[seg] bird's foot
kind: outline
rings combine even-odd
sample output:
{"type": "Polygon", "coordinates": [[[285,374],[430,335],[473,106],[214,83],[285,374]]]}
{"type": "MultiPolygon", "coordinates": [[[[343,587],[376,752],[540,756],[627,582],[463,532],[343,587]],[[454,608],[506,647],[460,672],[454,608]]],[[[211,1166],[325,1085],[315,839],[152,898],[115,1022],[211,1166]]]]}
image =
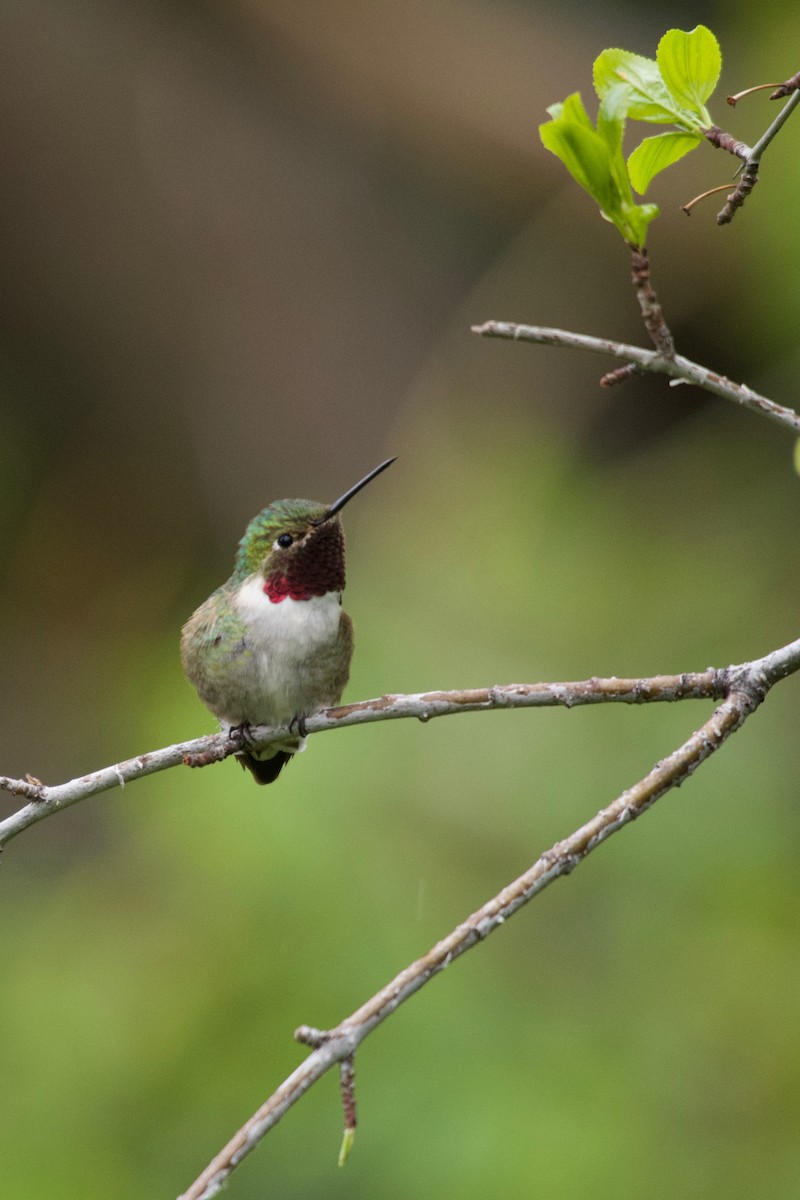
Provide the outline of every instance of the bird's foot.
{"type": "Polygon", "coordinates": [[[245,721],[237,725],[231,727],[228,735],[230,739],[237,742],[241,742],[243,748],[248,749],[254,745],[256,740],[253,734],[253,730],[254,726],[249,721],[245,721]]]}
{"type": "Polygon", "coordinates": [[[308,715],[304,713],[297,713],[289,723],[289,729],[290,733],[296,733],[304,739],[307,735],[306,720],[308,715]]]}

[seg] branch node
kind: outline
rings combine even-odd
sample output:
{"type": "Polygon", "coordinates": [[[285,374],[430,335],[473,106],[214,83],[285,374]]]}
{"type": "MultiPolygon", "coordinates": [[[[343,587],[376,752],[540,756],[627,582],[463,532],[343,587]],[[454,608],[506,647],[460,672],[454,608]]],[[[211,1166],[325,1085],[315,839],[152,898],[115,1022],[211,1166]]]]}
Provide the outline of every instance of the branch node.
{"type": "Polygon", "coordinates": [[[741,696],[746,702],[748,706],[748,711],[752,711],[762,703],[772,683],[765,671],[755,664],[744,664],[732,666],[717,672],[726,695],[730,696],[735,694],[741,696]]]}
{"type": "Polygon", "coordinates": [[[298,1042],[306,1045],[313,1049],[318,1049],[329,1041],[334,1035],[332,1031],[322,1030],[306,1025],[302,1025],[294,1031],[294,1039],[298,1042]]]}
{"type": "MultiPolygon", "coordinates": [[[[655,677],[652,682],[653,693],[664,699],[676,699],[675,687],[687,689],[690,696],[709,696],[709,686],[735,685],[701,728],[595,816],[542,854],[532,865],[435,946],[401,972],[331,1032],[302,1025],[295,1033],[296,1039],[317,1049],[329,1045],[323,1052],[309,1055],[236,1133],[189,1188],[182,1200],[202,1200],[216,1194],[233,1170],[284,1114],[335,1063],[339,1063],[345,1124],[340,1161],[344,1161],[352,1146],[356,1122],[352,1061],[358,1044],[444,967],[450,959],[458,957],[499,926],[502,918],[513,915],[562,875],[568,874],[602,843],[688,777],[738,729],[754,709],[766,689],[800,667],[800,639],[761,658],[716,673],[710,668],[703,676],[655,677]]],[[[633,681],[611,679],[606,684],[617,684],[613,696],[630,695],[633,681]]]]}
{"type": "MultiPolygon", "coordinates": [[[[770,100],[784,98],[800,88],[800,72],[799,72],[776,87],[775,91],[769,97],[770,100]]],[[[767,87],[773,85],[763,85],[767,87]]]]}
{"type": "Polygon", "coordinates": [[[759,164],[756,162],[749,165],[743,172],[735,189],[727,198],[726,204],[717,215],[716,220],[719,225],[730,223],[737,209],[741,207],[758,181],[759,164]]]}
{"type": "Polygon", "coordinates": [[[201,768],[222,761],[241,750],[243,745],[241,732],[237,730],[231,730],[229,736],[219,744],[198,752],[187,752],[182,759],[183,764],[191,768],[201,768]]]}
{"type": "Polygon", "coordinates": [[[0,789],[8,792],[13,795],[22,796],[32,802],[43,802],[46,797],[47,788],[40,780],[27,773],[24,780],[4,776],[0,776],[0,789]]]}

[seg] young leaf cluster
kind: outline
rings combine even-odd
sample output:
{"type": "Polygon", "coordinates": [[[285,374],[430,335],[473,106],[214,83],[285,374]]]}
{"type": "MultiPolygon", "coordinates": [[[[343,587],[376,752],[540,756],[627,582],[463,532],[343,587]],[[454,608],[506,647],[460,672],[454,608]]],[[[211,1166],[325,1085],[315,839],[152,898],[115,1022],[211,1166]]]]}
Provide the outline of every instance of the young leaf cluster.
{"type": "Polygon", "coordinates": [[[656,175],[698,145],[713,122],[705,105],[717,84],[721,70],[721,52],[714,34],[702,24],[690,32],[671,29],[660,40],[654,60],[620,49],[605,49],[595,61],[593,72],[594,87],[600,102],[596,126],[591,122],[578,92],[547,109],[552,119],[539,127],[542,144],[560,159],[579,184],[597,203],[603,216],[614,224],[628,244],[644,250],[648,225],[658,214],[657,206],[635,202],[632,189],[643,195],[656,175]],[[671,131],[643,139],[625,162],[623,140],[627,118],[675,127],[671,131]]]}

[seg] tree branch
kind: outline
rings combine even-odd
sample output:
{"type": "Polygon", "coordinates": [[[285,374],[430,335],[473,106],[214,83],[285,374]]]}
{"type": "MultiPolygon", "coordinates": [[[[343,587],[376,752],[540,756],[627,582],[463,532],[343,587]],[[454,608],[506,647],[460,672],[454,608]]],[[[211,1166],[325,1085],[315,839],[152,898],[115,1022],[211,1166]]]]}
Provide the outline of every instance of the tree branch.
{"type": "MultiPolygon", "coordinates": [[[[486,938],[556,879],[573,871],[598,845],[644,812],[670,789],[678,786],[732,734],[760,704],[771,684],[800,665],[800,640],[757,662],[723,672],[730,691],[710,719],[644,777],[574,832],[541,855],[525,873],[513,881],[331,1031],[320,1031],[303,1025],[294,1033],[297,1040],[317,1047],[242,1126],[179,1200],[210,1200],[221,1191],[233,1170],[300,1097],[336,1063],[347,1063],[351,1071],[354,1054],[361,1042],[405,1001],[461,955],[486,938]]],[[[353,1126],[345,1114],[345,1145],[353,1126]]]]}
{"type": "MultiPolygon", "coordinates": [[[[768,686],[800,668],[800,639],[760,659],[723,669],[709,668],[703,672],[636,678],[591,678],[583,681],[496,685],[484,688],[384,696],[324,710],[306,719],[306,730],[310,734],[347,726],[387,720],[413,718],[424,723],[438,716],[510,708],[537,707],[573,707],[590,704],[671,702],[690,699],[717,699],[730,693],[732,679],[754,671],[763,673],[768,686]]],[[[239,737],[218,733],[158,749],[101,769],[59,785],[48,786],[29,776],[22,780],[0,775],[0,789],[28,798],[28,803],[0,822],[0,849],[30,826],[85,799],[142,777],[179,765],[204,766],[232,755],[243,747],[239,737]]],[[[254,748],[262,748],[289,735],[288,727],[254,727],[251,732],[254,748]]]]}
{"type": "Polygon", "coordinates": [[[673,358],[675,354],[675,345],[673,336],[666,322],[662,307],[652,284],[647,250],[631,246],[631,275],[644,324],[659,355],[665,358],[673,358]]]}
{"type": "Polygon", "coordinates": [[[491,320],[479,325],[472,326],[472,332],[485,337],[501,338],[538,344],[574,348],[626,360],[644,371],[668,375],[674,380],[696,385],[779,424],[796,435],[800,434],[800,415],[792,409],[776,404],[743,384],[736,383],[682,356],[666,357],[655,351],[632,345],[558,329],[491,320]]]}
{"type": "MultiPolygon", "coordinates": [[[[321,711],[305,720],[308,734],[346,726],[393,719],[413,718],[426,722],[434,717],[458,713],[522,707],[572,706],[608,702],[636,703],[720,697],[726,689],[719,672],[710,669],[706,672],[638,679],[593,679],[577,682],[498,685],[494,687],[403,695],[389,695],[321,711]]],[[[220,732],[155,750],[57,785],[48,786],[30,777],[24,780],[0,775],[0,789],[28,798],[28,803],[0,823],[0,848],[31,825],[78,802],[137,779],[178,765],[205,766],[224,759],[242,749],[241,739],[220,732]]],[[[254,748],[261,748],[288,735],[288,727],[253,727],[254,748]]]]}
{"type": "MultiPolygon", "coordinates": [[[[776,87],[769,99],[777,99],[789,94],[789,99],[775,119],[752,148],[725,132],[718,126],[713,126],[703,131],[705,136],[714,146],[724,149],[741,160],[739,180],[734,190],[728,195],[726,203],[717,215],[717,223],[721,225],[731,223],[737,209],[741,207],[758,181],[758,174],[763,153],[800,102],[800,94],[797,90],[797,76],[776,87]]],[[[728,185],[705,192],[682,208],[688,213],[697,202],[716,191],[724,190],[728,185]]],[[[734,106],[739,99],[768,85],[761,85],[727,98],[728,103],[734,106]]]]}

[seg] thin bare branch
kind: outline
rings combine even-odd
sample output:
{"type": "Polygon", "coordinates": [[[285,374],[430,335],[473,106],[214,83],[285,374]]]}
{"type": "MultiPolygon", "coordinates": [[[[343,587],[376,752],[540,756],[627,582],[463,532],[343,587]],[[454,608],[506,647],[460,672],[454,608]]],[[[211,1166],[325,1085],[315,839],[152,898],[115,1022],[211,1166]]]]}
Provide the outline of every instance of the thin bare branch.
{"type": "Polygon", "coordinates": [[[758,181],[759,163],[753,163],[744,169],[734,190],[727,196],[725,204],[716,217],[717,223],[721,225],[730,223],[737,209],[741,207],[754,188],[758,181]]]}
{"type": "Polygon", "coordinates": [[[644,324],[658,353],[665,358],[674,358],[675,348],[673,336],[667,324],[662,307],[652,284],[648,252],[631,245],[631,275],[644,324]]]}
{"type": "Polygon", "coordinates": [[[696,205],[711,196],[730,189],[730,182],[707,190],[701,193],[689,201],[685,204],[681,206],[681,210],[689,217],[693,209],[696,205]]]}
{"type": "MultiPolygon", "coordinates": [[[[593,679],[577,682],[498,685],[494,687],[403,695],[390,695],[324,710],[305,721],[308,734],[346,726],[393,719],[414,718],[424,722],[438,716],[505,708],[582,705],[609,702],[635,703],[720,697],[725,691],[718,673],[710,669],[706,672],[639,679],[593,679]]],[[[26,797],[30,802],[0,822],[0,848],[26,828],[78,802],[147,775],[179,765],[204,766],[220,761],[242,748],[239,739],[218,733],[152,751],[58,785],[48,786],[36,781],[0,777],[0,789],[26,797]]],[[[251,732],[257,749],[287,736],[288,728],[255,727],[251,732]]]]}
{"type": "MultiPolygon", "coordinates": [[[[530,868],[481,907],[333,1030],[323,1032],[302,1027],[294,1036],[317,1047],[246,1122],[179,1200],[209,1200],[221,1192],[232,1172],[288,1110],[335,1063],[351,1064],[358,1045],[405,1001],[460,956],[485,939],[551,883],[570,872],[609,837],[645,811],[666,792],[679,785],[737,729],[762,700],[770,681],[764,659],[760,663],[731,669],[727,679],[736,686],[708,720],[681,746],[658,763],[648,774],[565,839],[556,843],[536,860],[530,868]]],[[[790,657],[797,670],[800,646],[797,642],[790,657]]],[[[777,660],[772,665],[772,672],[779,670],[777,660]]]]}
{"type": "MultiPolygon", "coordinates": [[[[296,1039],[315,1049],[246,1123],[184,1194],[183,1200],[209,1200],[220,1191],[232,1171],[312,1084],[335,1064],[342,1064],[341,1081],[345,1124],[341,1155],[346,1158],[355,1132],[354,1054],[363,1039],[431,978],[488,935],[558,877],[568,874],[601,842],[650,807],[662,794],[681,783],[732,734],[761,702],[772,684],[800,669],[800,638],[751,662],[697,673],[628,679],[594,678],[574,683],[515,684],[451,692],[435,692],[383,697],[327,710],[307,719],[308,733],[382,720],[413,717],[422,721],[459,712],[521,707],[572,706],[612,702],[637,703],[725,697],[708,721],[642,779],[576,831],[543,854],[528,871],[506,887],[333,1030],[325,1031],[303,1026],[296,1031],[296,1039]]],[[[238,740],[219,734],[164,748],[51,789],[35,780],[0,779],[4,789],[31,797],[29,804],[0,824],[2,843],[40,819],[91,795],[194,758],[210,762],[237,751],[238,740]]],[[[287,730],[260,728],[252,732],[257,746],[285,736],[287,730]]]]}
{"type": "MultiPolygon", "coordinates": [[[[703,672],[636,678],[591,678],[585,681],[497,685],[483,688],[384,696],[324,710],[306,719],[306,730],[310,734],[347,726],[387,720],[413,718],[424,723],[436,717],[461,713],[525,707],[574,707],[590,704],[671,702],[690,699],[715,699],[728,693],[732,673],[763,668],[770,683],[783,676],[775,674],[776,664],[786,664],[785,675],[800,669],[800,639],[756,662],[723,669],[709,668],[703,672]]],[[[48,786],[37,781],[0,776],[0,789],[29,798],[29,802],[0,822],[0,848],[28,827],[87,798],[176,765],[202,766],[224,759],[242,748],[239,739],[220,733],[161,748],[58,785],[48,786]]],[[[251,731],[254,747],[261,748],[287,737],[288,727],[256,727],[251,731]]],[[[635,347],[619,347],[626,352],[646,353],[635,347]]],[[[580,335],[564,335],[571,343],[580,335]]]]}
{"type": "MultiPolygon", "coordinates": [[[[740,100],[759,91],[769,89],[776,89],[784,86],[773,83],[757,85],[741,90],[740,92],[726,96],[726,101],[729,106],[735,107],[740,100]]],[[[774,92],[770,98],[778,98],[774,92]]],[[[788,91],[781,94],[788,95],[788,91]]]]}
{"type": "Polygon", "coordinates": [[[716,125],[713,125],[702,131],[704,136],[714,147],[722,149],[745,162],[749,160],[752,152],[750,147],[716,125]]]}
{"type": "Polygon", "coordinates": [[[630,361],[645,371],[668,375],[674,380],[696,385],[779,424],[796,435],[800,434],[800,415],[792,409],[777,404],[744,385],[732,381],[721,375],[678,355],[667,358],[655,351],[632,345],[558,329],[491,320],[472,327],[472,332],[482,336],[578,349],[630,361]]]}
{"type": "MultiPolygon", "coordinates": [[[[800,91],[794,90],[779,114],[745,157],[743,170],[737,186],[728,198],[724,207],[717,215],[717,224],[729,224],[737,209],[742,205],[757,181],[759,168],[763,153],[785,123],[800,101],[800,91]]],[[[777,98],[785,93],[778,89],[771,98],[777,98]]],[[[787,84],[794,83],[790,79],[787,84]]]]}
{"type": "Polygon", "coordinates": [[[793,76],[775,87],[775,91],[769,96],[770,100],[783,98],[800,89],[800,71],[793,76]]]}
{"type": "Polygon", "coordinates": [[[599,381],[600,386],[605,388],[616,386],[641,373],[641,369],[636,363],[628,363],[622,366],[604,374],[599,381]]]}

